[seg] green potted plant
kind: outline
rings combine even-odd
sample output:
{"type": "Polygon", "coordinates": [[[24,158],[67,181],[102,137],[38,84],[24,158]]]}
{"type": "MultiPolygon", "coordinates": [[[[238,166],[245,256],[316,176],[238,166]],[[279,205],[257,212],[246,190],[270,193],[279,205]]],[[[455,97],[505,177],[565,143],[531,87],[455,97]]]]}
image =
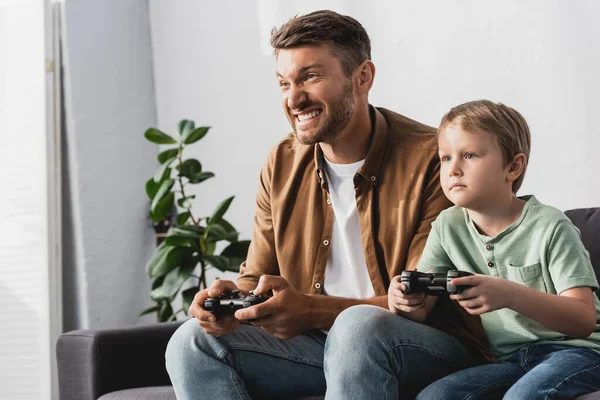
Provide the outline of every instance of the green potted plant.
{"type": "Polygon", "coordinates": [[[210,216],[200,217],[191,208],[196,195],[190,194],[189,188],[215,176],[212,172],[203,171],[201,163],[197,159],[184,157],[184,149],[200,140],[209,132],[210,127],[195,127],[194,121],[183,120],[178,123],[178,137],[175,138],[155,128],[149,128],[144,134],[145,138],[151,142],[163,145],[176,145],[159,153],[158,158],[159,167],[153,177],[146,182],[146,192],[151,202],[149,216],[154,223],[159,224],[167,223],[176,211],[175,223],[163,240],[156,248],[146,266],[148,274],[152,279],[151,299],[156,304],[142,312],[140,316],[156,312],[158,322],[174,321],[180,313],[187,315],[187,311],[196,293],[207,287],[206,272],[211,267],[223,271],[238,272],[240,264],[245,260],[250,241],[238,239],[238,232],[224,217],[234,197],[230,197],[220,203],[210,216]],[[215,251],[221,240],[229,243],[217,256],[215,251]],[[174,312],[173,305],[178,295],[181,295],[181,308],[174,312]]]}

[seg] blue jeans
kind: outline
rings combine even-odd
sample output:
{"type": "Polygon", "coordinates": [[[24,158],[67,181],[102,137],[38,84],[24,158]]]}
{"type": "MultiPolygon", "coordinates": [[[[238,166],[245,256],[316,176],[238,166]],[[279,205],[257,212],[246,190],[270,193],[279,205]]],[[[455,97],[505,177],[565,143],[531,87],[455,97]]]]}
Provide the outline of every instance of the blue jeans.
{"type": "Polygon", "coordinates": [[[395,399],[409,393],[413,396],[424,387],[435,380],[470,365],[471,361],[463,347],[456,339],[440,331],[398,316],[380,307],[362,305],[349,308],[339,315],[328,335],[318,331],[311,331],[286,341],[278,339],[254,326],[242,325],[232,333],[220,338],[205,334],[194,319],[187,321],[174,334],[167,347],[166,364],[178,400],[205,398],[218,399],[282,398],[299,396],[324,395],[329,399],[395,399]]]}
{"type": "Polygon", "coordinates": [[[600,390],[600,354],[592,350],[578,347],[555,345],[525,345],[507,359],[497,363],[470,368],[446,377],[430,385],[418,395],[418,399],[558,399],[572,399],[585,394],[600,390]]]}

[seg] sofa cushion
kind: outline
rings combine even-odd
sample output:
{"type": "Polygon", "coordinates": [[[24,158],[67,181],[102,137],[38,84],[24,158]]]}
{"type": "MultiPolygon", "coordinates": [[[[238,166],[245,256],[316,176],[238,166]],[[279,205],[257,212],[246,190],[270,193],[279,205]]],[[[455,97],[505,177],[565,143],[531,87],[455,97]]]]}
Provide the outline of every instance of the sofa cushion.
{"type": "Polygon", "coordinates": [[[97,400],[177,400],[172,386],[159,386],[157,387],[148,387],[131,389],[121,390],[105,394],[97,400]]]}
{"type": "MultiPolygon", "coordinates": [[[[176,400],[176,396],[172,387],[170,386],[160,386],[156,387],[149,387],[123,390],[112,392],[102,396],[97,400],[176,400]]],[[[325,398],[319,396],[314,397],[303,397],[290,400],[321,400],[325,398]]]]}
{"type": "Polygon", "coordinates": [[[589,252],[592,264],[597,277],[600,281],[600,207],[590,208],[568,210],[564,212],[571,220],[574,224],[581,232],[582,240],[585,247],[589,252]]]}

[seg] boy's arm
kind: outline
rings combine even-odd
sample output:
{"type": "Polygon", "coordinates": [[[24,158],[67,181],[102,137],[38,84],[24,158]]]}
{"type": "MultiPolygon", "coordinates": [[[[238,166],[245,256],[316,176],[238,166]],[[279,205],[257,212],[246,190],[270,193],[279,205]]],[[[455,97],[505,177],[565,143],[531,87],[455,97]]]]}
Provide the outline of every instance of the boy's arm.
{"type": "Polygon", "coordinates": [[[515,286],[513,290],[514,296],[510,297],[508,307],[536,321],[550,329],[572,337],[587,337],[596,329],[596,309],[592,290],[588,287],[581,287],[568,289],[557,295],[545,293],[512,282],[515,286]]]}
{"type": "Polygon", "coordinates": [[[555,226],[547,250],[547,259],[549,272],[553,283],[559,296],[551,295],[530,290],[523,290],[517,305],[512,309],[532,318],[551,329],[574,337],[585,337],[592,333],[596,326],[596,307],[592,290],[598,289],[598,285],[589,256],[582,243],[579,231],[568,219],[564,218],[558,221],[555,226]],[[535,309],[535,304],[539,304],[539,309],[535,309]]]}
{"type": "MultiPolygon", "coordinates": [[[[430,232],[417,267],[418,272],[430,272],[444,273],[455,268],[444,248],[440,238],[439,227],[444,224],[443,219],[443,214],[437,220],[432,223],[430,232]]],[[[388,293],[389,299],[389,309],[397,314],[418,322],[424,322],[432,311],[437,300],[437,296],[424,296],[422,307],[416,311],[409,306],[402,306],[410,303],[410,299],[415,296],[409,295],[405,295],[401,292],[407,287],[399,281],[401,277],[397,276],[392,279],[388,293]]]]}
{"type": "Polygon", "coordinates": [[[475,286],[460,294],[450,297],[457,300],[469,313],[477,315],[506,307],[524,315],[555,331],[574,337],[587,337],[596,329],[596,308],[593,291],[599,289],[591,264],[588,253],[581,242],[579,233],[569,220],[565,219],[556,222],[546,254],[549,273],[558,295],[542,292],[502,278],[480,275],[454,279],[453,284],[463,284],[475,286]]]}

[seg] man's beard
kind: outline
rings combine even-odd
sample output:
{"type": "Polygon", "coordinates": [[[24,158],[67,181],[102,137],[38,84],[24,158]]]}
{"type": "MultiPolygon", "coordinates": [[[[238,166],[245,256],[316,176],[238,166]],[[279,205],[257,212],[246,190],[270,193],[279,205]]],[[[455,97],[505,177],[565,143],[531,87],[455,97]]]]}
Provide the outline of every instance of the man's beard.
{"type": "MultiPolygon", "coordinates": [[[[348,80],[343,89],[342,94],[331,103],[330,111],[330,116],[323,121],[322,126],[314,134],[309,137],[304,136],[298,133],[295,125],[296,121],[294,117],[293,129],[296,133],[296,138],[301,144],[310,145],[322,142],[329,142],[335,140],[346,127],[352,118],[354,111],[355,102],[353,97],[352,82],[348,80]]],[[[313,105],[312,103],[307,103],[304,108],[307,108],[313,105]]]]}

